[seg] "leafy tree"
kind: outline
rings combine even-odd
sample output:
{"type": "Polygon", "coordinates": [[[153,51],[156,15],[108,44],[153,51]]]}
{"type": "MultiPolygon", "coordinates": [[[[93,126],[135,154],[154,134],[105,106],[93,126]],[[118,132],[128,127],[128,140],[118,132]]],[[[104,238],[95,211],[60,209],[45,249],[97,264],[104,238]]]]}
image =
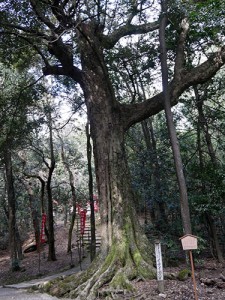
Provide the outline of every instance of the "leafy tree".
{"type": "MultiPolygon", "coordinates": [[[[53,174],[55,169],[56,163],[56,157],[54,143],[54,138],[53,134],[54,130],[54,119],[55,117],[53,113],[54,108],[51,102],[50,96],[44,96],[42,100],[43,108],[42,114],[45,119],[45,125],[48,132],[48,139],[45,138],[45,143],[42,142],[42,149],[41,146],[40,139],[40,135],[38,136],[39,140],[35,139],[32,140],[30,147],[35,153],[38,158],[38,167],[43,166],[43,175],[39,175],[40,169],[36,172],[37,166],[30,171],[27,171],[31,168],[27,161],[26,155],[22,157],[23,164],[25,168],[23,173],[29,178],[36,178],[40,180],[42,187],[41,208],[43,213],[45,212],[45,208],[47,203],[47,210],[48,232],[47,230],[49,248],[48,255],[48,260],[56,260],[55,246],[54,229],[53,206],[52,184],[53,174]]],[[[31,163],[34,164],[34,162],[31,163]]]]}
{"type": "Polygon", "coordinates": [[[218,84],[221,80],[221,75],[219,74],[215,78],[208,83],[201,86],[195,86],[194,89],[193,103],[196,117],[193,120],[193,110],[192,113],[192,118],[190,120],[196,133],[195,147],[192,142],[193,149],[196,149],[196,155],[194,155],[193,161],[190,165],[190,172],[193,177],[192,188],[196,187],[193,196],[194,210],[196,210],[201,217],[204,216],[204,222],[207,226],[210,239],[213,245],[212,247],[215,257],[217,257],[219,261],[223,262],[223,257],[218,236],[218,232],[216,224],[218,219],[219,211],[221,211],[223,204],[224,192],[223,194],[224,185],[222,171],[224,162],[220,158],[220,150],[218,146],[221,140],[221,137],[216,130],[220,127],[219,131],[221,132],[222,127],[218,126],[221,122],[221,118],[224,113],[222,108],[223,106],[223,85],[218,86],[218,84]],[[215,108],[214,101],[215,97],[217,100],[217,104],[215,108]],[[196,192],[201,192],[197,196],[196,192]]]}
{"type": "Polygon", "coordinates": [[[36,94],[35,90],[30,88],[32,77],[26,77],[25,74],[20,72],[16,69],[11,69],[4,67],[1,63],[0,68],[1,75],[0,78],[1,82],[0,97],[0,123],[2,135],[0,141],[0,153],[5,169],[5,178],[8,202],[8,210],[7,212],[9,223],[10,245],[12,270],[17,271],[19,268],[19,260],[22,259],[22,252],[20,240],[16,223],[16,198],[14,178],[13,158],[13,151],[19,148],[25,140],[24,138],[24,134],[29,133],[32,127],[32,126],[28,119],[29,111],[30,107],[32,104],[36,94]]]}
{"type": "Polygon", "coordinates": [[[68,141],[63,140],[63,139],[58,132],[59,141],[60,139],[61,149],[61,157],[62,163],[66,172],[68,173],[70,189],[71,189],[71,200],[72,210],[70,224],[68,238],[67,252],[70,253],[72,250],[72,235],[75,222],[76,214],[76,210],[78,202],[78,197],[77,193],[78,185],[78,180],[75,180],[75,174],[74,167],[78,167],[78,162],[81,158],[81,154],[77,152],[74,148],[72,152],[73,152],[72,161],[68,158],[71,158],[71,145],[69,145],[68,141]],[[67,152],[66,150],[65,148],[67,148],[67,152]]]}
{"type": "MultiPolygon", "coordinates": [[[[101,252],[86,275],[81,276],[80,280],[73,284],[74,290],[69,295],[83,299],[93,299],[99,287],[108,282],[112,288],[132,288],[128,281],[138,276],[149,277],[154,276],[155,272],[151,258],[149,254],[151,248],[146,238],[142,233],[138,224],[133,203],[133,196],[130,184],[130,178],[125,157],[124,136],[127,130],[133,125],[158,112],[163,109],[163,94],[159,93],[141,103],[120,103],[117,98],[109,71],[107,53],[116,48],[117,43],[132,35],[142,35],[146,37],[147,43],[152,44],[150,32],[157,32],[159,27],[158,18],[158,4],[154,1],[143,1],[139,2],[127,1],[58,1],[20,1],[6,0],[1,3],[1,41],[7,44],[8,39],[15,48],[14,42],[19,43],[20,39],[33,49],[41,57],[44,75],[67,76],[80,85],[84,95],[91,131],[95,161],[97,183],[99,195],[102,226],[102,239],[101,252]]],[[[225,64],[225,52],[223,47],[217,49],[201,64],[195,67],[190,67],[187,63],[185,56],[185,49],[186,41],[183,30],[178,26],[184,17],[183,8],[183,2],[171,2],[171,14],[176,13],[176,22],[169,24],[168,29],[174,33],[176,49],[171,50],[171,59],[174,70],[171,74],[169,84],[171,105],[177,104],[179,96],[190,86],[207,81],[225,64]]],[[[209,5],[207,0],[205,5],[200,7],[193,3],[190,10],[202,11],[209,5]]],[[[60,286],[61,295],[69,293],[70,287],[64,289],[60,286]]],[[[197,26],[201,28],[201,23],[197,23],[197,17],[193,16],[192,23],[196,22],[197,26]]],[[[191,7],[186,5],[187,11],[191,7]]],[[[201,36],[198,41],[202,40],[201,36]]]]}

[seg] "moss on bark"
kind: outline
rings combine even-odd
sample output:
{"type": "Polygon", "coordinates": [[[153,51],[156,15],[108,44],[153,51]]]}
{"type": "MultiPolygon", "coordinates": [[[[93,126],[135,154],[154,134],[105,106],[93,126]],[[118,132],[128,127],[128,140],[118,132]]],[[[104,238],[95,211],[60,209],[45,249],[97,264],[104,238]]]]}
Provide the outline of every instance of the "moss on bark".
{"type": "Polygon", "coordinates": [[[87,270],[78,274],[70,276],[64,279],[51,284],[50,293],[51,294],[58,297],[65,297],[74,298],[78,300],[92,300],[96,298],[101,289],[101,294],[104,293],[104,289],[109,290],[115,293],[122,290],[126,292],[129,291],[133,291],[132,280],[139,277],[143,279],[155,278],[155,270],[152,264],[150,253],[148,258],[143,256],[141,250],[145,249],[146,245],[138,245],[133,241],[131,244],[128,239],[128,236],[123,234],[123,238],[120,242],[116,241],[112,245],[108,254],[105,258],[101,256],[101,252],[99,255],[93,262],[87,270]]]}

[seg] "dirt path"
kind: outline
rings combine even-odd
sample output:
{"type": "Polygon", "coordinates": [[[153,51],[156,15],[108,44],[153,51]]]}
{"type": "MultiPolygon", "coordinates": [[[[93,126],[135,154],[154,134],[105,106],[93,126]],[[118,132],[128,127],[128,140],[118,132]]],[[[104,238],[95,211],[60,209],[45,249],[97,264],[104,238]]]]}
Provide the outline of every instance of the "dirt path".
{"type": "MultiPolygon", "coordinates": [[[[159,299],[176,300],[194,300],[192,281],[190,276],[186,281],[170,280],[165,280],[165,291],[163,294],[159,295],[157,288],[157,280],[143,281],[134,281],[133,284],[136,289],[136,293],[121,295],[117,295],[115,299],[128,300],[132,299],[137,300],[155,300],[159,299]]],[[[201,261],[201,265],[196,264],[196,268],[195,273],[199,300],[225,300],[225,280],[221,280],[221,275],[225,277],[224,265],[218,263],[211,259],[206,259],[201,261]],[[203,283],[202,279],[213,279],[209,285],[203,283]],[[216,285],[219,281],[220,285],[216,285]]],[[[56,237],[55,241],[56,249],[57,261],[53,262],[47,261],[47,255],[48,247],[46,244],[41,254],[41,259],[40,270],[43,277],[58,273],[66,269],[70,269],[72,264],[79,268],[79,258],[78,251],[75,247],[73,248],[72,257],[66,253],[68,229],[64,228],[63,224],[57,224],[55,228],[56,237]]],[[[8,251],[0,251],[0,286],[13,283],[30,280],[34,278],[40,277],[38,267],[39,257],[37,252],[26,253],[21,265],[23,272],[10,272],[10,259],[8,251]]],[[[16,290],[0,288],[0,299],[3,300],[13,299],[17,300],[56,299],[58,299],[44,294],[28,294],[23,290],[16,290]]],[[[164,268],[165,272],[176,273],[188,266],[180,265],[179,267],[173,268],[164,268]]],[[[73,237],[73,244],[76,245],[75,237],[73,237]]]]}
{"type": "Polygon", "coordinates": [[[56,299],[58,300],[58,298],[50,296],[51,295],[36,293],[30,293],[23,290],[19,290],[10,288],[0,288],[0,300],[56,300],[56,299]]]}
{"type": "MultiPolygon", "coordinates": [[[[30,280],[34,278],[42,276],[46,276],[64,271],[66,269],[70,269],[72,265],[79,266],[79,260],[78,249],[74,246],[76,245],[75,234],[74,235],[72,241],[73,246],[72,250],[72,254],[67,254],[67,245],[68,229],[63,226],[63,224],[56,224],[55,227],[55,244],[57,261],[52,262],[47,260],[48,252],[48,244],[44,245],[40,255],[36,251],[24,254],[24,258],[21,262],[21,267],[22,271],[14,272],[10,271],[10,255],[8,250],[0,251],[0,286],[7,284],[17,283],[18,282],[30,280]],[[40,270],[39,267],[39,258],[40,260],[40,270]]],[[[35,238],[31,235],[27,241],[27,245],[35,238]]],[[[87,256],[89,254],[84,252],[84,256],[87,256]]]]}

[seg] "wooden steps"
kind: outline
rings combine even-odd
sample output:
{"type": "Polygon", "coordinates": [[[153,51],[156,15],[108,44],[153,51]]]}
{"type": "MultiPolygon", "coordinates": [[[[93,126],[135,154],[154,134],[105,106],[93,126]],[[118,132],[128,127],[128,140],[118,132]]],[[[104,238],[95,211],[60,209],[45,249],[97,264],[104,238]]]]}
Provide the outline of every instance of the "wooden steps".
{"type": "MultiPolygon", "coordinates": [[[[81,217],[77,216],[76,224],[76,228],[77,238],[78,236],[77,242],[78,242],[83,246],[87,248],[88,251],[90,249],[91,239],[91,230],[90,217],[87,217],[85,224],[85,226],[84,231],[82,236],[81,232],[80,223],[80,218],[81,217]]],[[[101,237],[97,229],[95,234],[96,240],[96,250],[100,248],[101,242],[101,237]]]]}

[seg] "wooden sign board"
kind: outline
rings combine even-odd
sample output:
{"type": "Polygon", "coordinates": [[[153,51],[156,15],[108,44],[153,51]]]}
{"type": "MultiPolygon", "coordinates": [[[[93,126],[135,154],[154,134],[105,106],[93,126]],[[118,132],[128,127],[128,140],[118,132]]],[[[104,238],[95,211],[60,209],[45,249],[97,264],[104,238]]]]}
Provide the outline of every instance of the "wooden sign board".
{"type": "Polygon", "coordinates": [[[183,250],[193,250],[197,249],[197,237],[193,235],[190,234],[186,234],[186,235],[180,238],[182,244],[183,250]]]}

